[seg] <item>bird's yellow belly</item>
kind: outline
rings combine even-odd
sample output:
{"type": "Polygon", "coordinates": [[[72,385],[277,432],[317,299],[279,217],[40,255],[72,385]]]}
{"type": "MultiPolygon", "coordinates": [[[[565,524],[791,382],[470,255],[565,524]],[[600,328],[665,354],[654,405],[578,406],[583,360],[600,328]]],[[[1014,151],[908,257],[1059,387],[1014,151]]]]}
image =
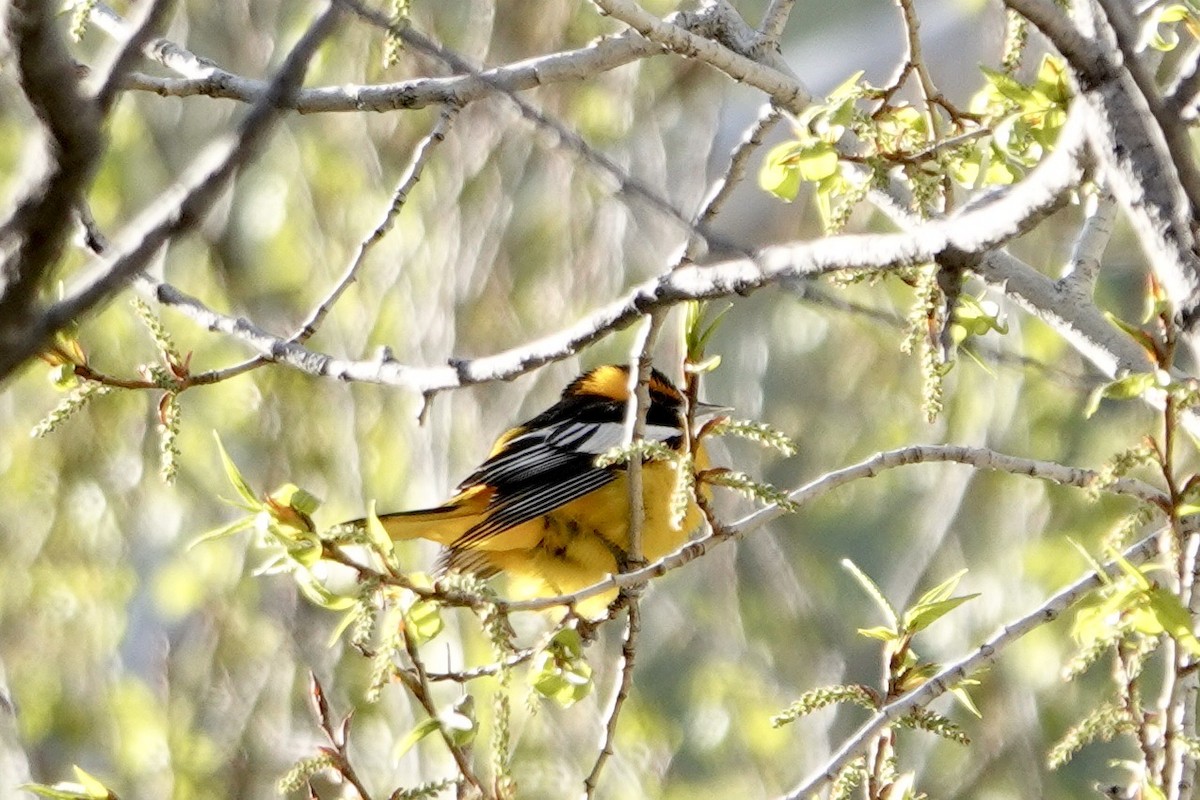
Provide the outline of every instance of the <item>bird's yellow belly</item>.
{"type": "MultiPolygon", "coordinates": [[[[509,595],[515,599],[573,593],[627,567],[629,547],[628,479],[622,474],[613,482],[583,498],[571,502],[542,517],[495,536],[470,545],[470,549],[487,551],[487,560],[509,576],[509,595]]],[[[679,526],[671,525],[670,500],[676,483],[676,474],[672,465],[662,462],[650,462],[643,469],[643,492],[645,513],[642,528],[642,557],[651,562],[678,548],[701,522],[701,512],[694,501],[690,502],[686,515],[679,526]]],[[[585,616],[596,616],[614,598],[615,592],[596,597],[578,611],[585,616]]]]}

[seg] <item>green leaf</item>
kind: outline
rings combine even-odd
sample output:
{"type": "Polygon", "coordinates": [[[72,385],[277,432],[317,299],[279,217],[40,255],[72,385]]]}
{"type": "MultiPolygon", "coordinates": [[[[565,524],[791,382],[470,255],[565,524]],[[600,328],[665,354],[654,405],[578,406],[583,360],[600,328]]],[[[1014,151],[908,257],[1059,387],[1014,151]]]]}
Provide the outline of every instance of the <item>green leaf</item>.
{"type": "Polygon", "coordinates": [[[1158,380],[1155,373],[1133,373],[1103,385],[1093,390],[1085,407],[1084,414],[1085,418],[1089,418],[1098,410],[1101,400],[1105,398],[1118,399],[1130,399],[1144,396],[1147,391],[1158,386],[1158,380]]]}
{"type": "Polygon", "coordinates": [[[1042,97],[1046,102],[1065,108],[1070,99],[1071,94],[1068,79],[1068,71],[1064,62],[1058,58],[1047,54],[1043,56],[1033,88],[1036,95],[1042,97]]]}
{"type": "Polygon", "coordinates": [[[933,602],[919,604],[906,611],[903,624],[903,630],[914,633],[924,629],[940,618],[967,601],[979,596],[978,592],[933,602]]]}
{"type": "Polygon", "coordinates": [[[255,528],[255,516],[247,516],[216,529],[201,534],[191,541],[187,546],[189,550],[199,545],[218,539],[233,535],[242,531],[255,528]]]}
{"type": "Polygon", "coordinates": [[[1111,585],[1112,581],[1104,567],[1090,554],[1082,544],[1072,537],[1067,537],[1067,541],[1079,552],[1088,566],[1097,576],[1103,585],[1111,585]]]}
{"type": "Polygon", "coordinates": [[[982,715],[963,685],[968,683],[977,685],[979,681],[966,681],[950,690],[951,693],[954,697],[966,710],[977,718],[982,719],[982,715]]]}
{"type": "Polygon", "coordinates": [[[395,570],[399,571],[399,564],[392,541],[382,523],[377,516],[375,501],[372,500],[369,504],[365,528],[372,548],[382,561],[395,570]]]}
{"type": "Polygon", "coordinates": [[[801,182],[817,183],[838,173],[838,153],[831,143],[817,139],[807,138],[803,141],[797,140],[782,143],[769,151],[760,170],[759,181],[763,189],[789,202],[797,196],[801,182]]]}
{"type": "Polygon", "coordinates": [[[60,391],[66,391],[75,387],[79,382],[75,372],[76,366],[70,363],[63,363],[52,368],[50,374],[50,379],[55,388],[60,391]]]}
{"type": "Polygon", "coordinates": [[[435,638],[444,629],[444,622],[441,615],[441,606],[436,602],[429,600],[417,600],[411,604],[404,614],[404,619],[407,629],[417,645],[423,644],[435,638]]]}
{"type": "Polygon", "coordinates": [[[1132,579],[1137,589],[1141,591],[1150,591],[1153,587],[1153,585],[1143,570],[1140,569],[1120,553],[1115,550],[1111,551],[1112,559],[1126,576],[1132,579]]]}
{"type": "Polygon", "coordinates": [[[810,182],[817,182],[836,173],[838,169],[838,154],[833,145],[826,142],[818,142],[812,146],[798,151],[793,155],[793,162],[802,180],[810,182]]]}
{"type": "Polygon", "coordinates": [[[214,430],[214,434],[225,473],[238,494],[249,507],[253,509],[261,508],[263,503],[256,495],[245,478],[242,474],[225,449],[218,433],[214,430]]]}
{"type": "Polygon", "coordinates": [[[765,157],[759,173],[759,185],[766,191],[786,202],[791,202],[796,198],[802,181],[798,172],[794,167],[784,161],[794,146],[795,142],[788,142],[776,146],[765,157]]]}
{"type": "Polygon", "coordinates": [[[961,580],[967,573],[967,569],[962,569],[945,580],[941,583],[926,591],[918,600],[914,605],[915,606],[930,604],[945,600],[951,596],[961,580]]]}
{"type": "Polygon", "coordinates": [[[1154,49],[1165,52],[1175,49],[1179,42],[1179,36],[1173,27],[1164,30],[1163,25],[1171,26],[1190,17],[1192,11],[1182,4],[1174,4],[1161,10],[1154,21],[1155,32],[1149,43],[1154,49]]]}
{"type": "Polygon", "coordinates": [[[848,79],[831,91],[827,96],[827,101],[838,100],[849,98],[856,98],[862,95],[862,87],[858,84],[866,71],[860,70],[851,75],[848,79]]]}
{"type": "Polygon", "coordinates": [[[834,211],[837,206],[837,200],[846,195],[851,189],[851,184],[839,171],[825,178],[817,183],[816,201],[823,227],[828,231],[835,221],[834,211]]]}
{"type": "Polygon", "coordinates": [[[582,639],[576,629],[564,629],[554,636],[544,649],[536,655],[530,668],[529,681],[534,690],[565,708],[570,706],[590,693],[592,686],[592,669],[582,657],[582,639]]]}
{"type": "Polygon", "coordinates": [[[982,336],[993,330],[1003,336],[1008,333],[1008,326],[1001,318],[1001,313],[999,305],[993,301],[981,299],[965,294],[958,298],[953,313],[954,323],[962,327],[968,336],[982,336]]]}
{"type": "Polygon", "coordinates": [[[1160,587],[1150,590],[1148,609],[1154,616],[1160,627],[1193,657],[1200,657],[1200,643],[1193,631],[1191,617],[1177,596],[1160,587]]]}
{"type": "Polygon", "coordinates": [[[1162,789],[1150,781],[1143,780],[1141,787],[1142,791],[1140,796],[1141,800],[1167,800],[1166,795],[1162,789]]]}
{"type": "Polygon", "coordinates": [[[356,604],[356,599],[336,594],[327,588],[322,581],[306,569],[300,569],[295,572],[297,584],[306,598],[315,604],[330,610],[339,611],[348,609],[356,604]]]}
{"type": "Polygon", "coordinates": [[[60,782],[53,785],[35,784],[22,784],[19,788],[41,796],[58,800],[117,800],[117,795],[110,790],[97,779],[75,764],[73,768],[76,778],[76,782],[60,782]]]}
{"type": "Polygon", "coordinates": [[[899,634],[893,629],[886,626],[878,626],[869,628],[861,628],[857,629],[857,633],[867,638],[883,641],[885,642],[894,641],[899,638],[899,634]]]}
{"type": "Polygon", "coordinates": [[[450,709],[441,713],[438,718],[443,728],[453,743],[461,747],[468,745],[474,740],[478,727],[474,707],[474,697],[468,694],[456,701],[450,709]]]}
{"type": "Polygon", "coordinates": [[[866,593],[883,612],[889,627],[893,630],[897,630],[899,625],[899,615],[875,582],[852,561],[845,557],[840,563],[856,580],[866,593]]]}
{"type": "Polygon", "coordinates": [[[398,759],[410,750],[417,743],[431,734],[439,730],[439,723],[436,718],[430,717],[421,721],[402,739],[396,745],[393,751],[393,759],[398,759]]]}
{"type": "Polygon", "coordinates": [[[1031,105],[1035,99],[1033,91],[1006,73],[981,65],[981,70],[989,84],[993,87],[1004,97],[1023,107],[1031,105]]]}
{"type": "MultiPolygon", "coordinates": [[[[1103,316],[1112,324],[1120,329],[1136,341],[1154,361],[1156,354],[1156,346],[1155,341],[1149,333],[1134,325],[1123,320],[1110,312],[1105,311],[1103,316]]],[[[1155,310],[1152,306],[1147,313],[1147,321],[1155,314],[1155,310]]]]}

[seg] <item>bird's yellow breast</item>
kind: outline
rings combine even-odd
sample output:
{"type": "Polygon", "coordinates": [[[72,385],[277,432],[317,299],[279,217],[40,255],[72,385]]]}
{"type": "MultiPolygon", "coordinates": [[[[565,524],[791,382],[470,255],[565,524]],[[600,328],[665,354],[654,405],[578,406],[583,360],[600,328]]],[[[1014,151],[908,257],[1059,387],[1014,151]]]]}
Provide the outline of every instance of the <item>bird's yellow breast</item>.
{"type": "MultiPolygon", "coordinates": [[[[469,546],[488,563],[510,576],[509,595],[516,599],[574,593],[626,568],[629,549],[629,492],[627,475],[622,473],[617,479],[589,495],[566,504],[544,516],[469,546]]],[[[695,500],[691,501],[680,525],[672,525],[670,504],[677,480],[675,466],[666,462],[649,462],[642,468],[644,520],[642,526],[642,558],[652,562],[680,547],[703,520],[695,500]]],[[[576,610],[585,617],[599,616],[616,595],[613,591],[588,600],[576,610]]]]}

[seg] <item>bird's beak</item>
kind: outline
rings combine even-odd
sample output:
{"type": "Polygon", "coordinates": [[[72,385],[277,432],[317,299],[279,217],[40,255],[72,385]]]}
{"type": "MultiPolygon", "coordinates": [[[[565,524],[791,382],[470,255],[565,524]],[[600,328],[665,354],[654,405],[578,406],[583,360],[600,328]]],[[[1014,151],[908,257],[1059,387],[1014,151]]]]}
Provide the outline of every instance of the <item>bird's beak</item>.
{"type": "Polygon", "coordinates": [[[732,407],[726,406],[700,401],[696,401],[693,415],[696,420],[705,420],[719,415],[726,414],[733,411],[732,407]]]}

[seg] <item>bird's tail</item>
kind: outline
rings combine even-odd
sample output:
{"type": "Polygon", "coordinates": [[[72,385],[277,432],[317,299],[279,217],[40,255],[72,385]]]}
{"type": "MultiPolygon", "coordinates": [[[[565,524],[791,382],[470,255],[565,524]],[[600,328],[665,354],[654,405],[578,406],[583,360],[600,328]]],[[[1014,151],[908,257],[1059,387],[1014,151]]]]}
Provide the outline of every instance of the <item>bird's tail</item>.
{"type": "Polygon", "coordinates": [[[451,545],[480,520],[479,514],[473,511],[449,507],[434,508],[380,515],[379,519],[388,535],[394,540],[426,539],[447,546],[451,545]]]}

